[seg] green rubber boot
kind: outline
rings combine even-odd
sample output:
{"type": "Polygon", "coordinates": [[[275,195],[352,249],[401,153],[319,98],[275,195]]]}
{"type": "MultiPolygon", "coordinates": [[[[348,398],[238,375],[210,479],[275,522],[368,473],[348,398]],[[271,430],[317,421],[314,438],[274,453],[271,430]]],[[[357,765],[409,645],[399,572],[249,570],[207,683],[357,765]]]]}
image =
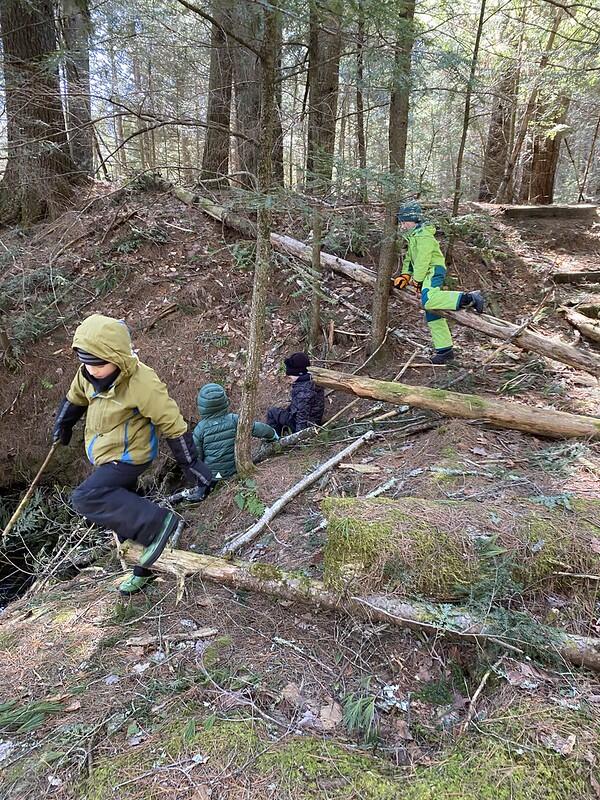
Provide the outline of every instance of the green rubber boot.
{"type": "Polygon", "coordinates": [[[151,544],[145,547],[139,560],[139,565],[146,568],[150,567],[160,556],[171,537],[178,532],[183,529],[184,521],[180,516],[171,511],[165,518],[161,529],[151,544]]]}
{"type": "Polygon", "coordinates": [[[131,574],[119,585],[119,592],[123,595],[129,596],[138,593],[147,587],[150,583],[154,581],[156,576],[152,575],[148,576],[136,576],[131,574]]]}

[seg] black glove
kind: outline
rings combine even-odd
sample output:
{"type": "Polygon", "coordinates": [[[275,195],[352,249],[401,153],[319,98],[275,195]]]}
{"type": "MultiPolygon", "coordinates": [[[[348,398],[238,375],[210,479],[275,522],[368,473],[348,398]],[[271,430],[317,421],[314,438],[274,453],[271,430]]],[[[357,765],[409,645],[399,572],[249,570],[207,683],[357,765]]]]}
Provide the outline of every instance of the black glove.
{"type": "Polygon", "coordinates": [[[213,482],[213,476],[211,470],[199,459],[195,445],[193,441],[192,435],[189,431],[185,434],[175,438],[171,438],[167,440],[170,448],[176,460],[181,467],[187,479],[194,482],[200,487],[210,487],[213,482]]]}
{"type": "Polygon", "coordinates": [[[60,441],[62,445],[68,445],[71,439],[73,426],[86,412],[88,406],[79,406],[72,403],[65,397],[57,410],[52,437],[53,442],[60,441]]]}

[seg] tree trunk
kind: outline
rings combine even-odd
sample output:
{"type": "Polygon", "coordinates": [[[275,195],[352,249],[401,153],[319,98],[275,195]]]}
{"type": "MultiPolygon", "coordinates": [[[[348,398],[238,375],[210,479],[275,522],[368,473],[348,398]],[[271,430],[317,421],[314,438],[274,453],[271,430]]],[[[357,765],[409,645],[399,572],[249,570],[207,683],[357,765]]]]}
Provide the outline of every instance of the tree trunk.
{"type": "MultiPolygon", "coordinates": [[[[235,140],[239,174],[238,182],[247,188],[256,189],[257,183],[259,138],[265,133],[260,129],[261,101],[261,73],[260,60],[256,53],[227,37],[233,70],[236,130],[248,138],[235,140]]],[[[261,50],[264,34],[264,18],[263,7],[260,3],[243,2],[233,3],[229,2],[228,26],[257,51],[261,50]]]]}
{"type": "Polygon", "coordinates": [[[308,101],[309,105],[306,171],[306,180],[307,190],[314,194],[321,195],[329,193],[331,185],[335,141],[339,80],[339,64],[342,46],[341,24],[342,16],[342,6],[339,0],[310,0],[309,62],[308,73],[308,101]]]}
{"type": "Polygon", "coordinates": [[[67,122],[70,151],[72,159],[76,166],[83,174],[91,175],[93,171],[93,130],[91,116],[89,48],[89,40],[91,25],[88,0],[62,0],[62,12],[61,27],[66,50],[65,63],[67,122]]]}
{"type": "MultiPolygon", "coordinates": [[[[208,96],[207,122],[209,126],[206,133],[202,162],[201,181],[211,181],[210,189],[228,188],[229,184],[227,177],[229,170],[229,164],[231,101],[232,65],[225,34],[218,25],[213,24],[211,32],[211,50],[208,96]]],[[[219,3],[213,2],[213,16],[218,17],[219,3]]]]}
{"type": "MultiPolygon", "coordinates": [[[[524,327],[484,314],[480,315],[465,311],[436,311],[442,316],[491,337],[509,341],[516,346],[585,371],[600,377],[600,356],[590,352],[584,352],[575,347],[544,334],[538,334],[524,327]]],[[[213,218],[251,238],[256,234],[255,226],[247,220],[226,210],[209,199],[200,197],[180,187],[171,187],[165,183],[165,190],[170,189],[182,202],[196,206],[213,218]]],[[[358,264],[321,251],[321,265],[366,286],[374,286],[376,279],[373,272],[358,264]]],[[[271,233],[271,244],[278,250],[298,258],[308,264],[312,264],[312,248],[287,235],[271,233]]],[[[394,297],[420,311],[422,307],[415,295],[409,291],[392,290],[394,297]]],[[[535,210],[544,210],[543,206],[535,210]]]]}
{"type": "Polygon", "coordinates": [[[392,275],[397,261],[396,243],[397,223],[397,211],[402,190],[406,158],[409,106],[410,102],[411,56],[414,38],[414,29],[413,22],[415,6],[414,0],[404,0],[399,10],[398,28],[394,58],[394,75],[390,98],[390,105],[388,131],[389,170],[393,186],[386,203],[386,215],[383,239],[380,252],[372,308],[372,326],[369,344],[369,351],[374,354],[383,344],[388,326],[388,309],[392,275]]]}
{"type": "Polygon", "coordinates": [[[359,187],[359,200],[363,203],[368,203],[368,187],[366,171],[367,165],[364,112],[364,56],[365,32],[364,0],[358,0],[358,24],[356,48],[357,49],[356,64],[357,73],[356,80],[356,127],[358,154],[358,160],[360,172],[359,187]]]}
{"type": "Polygon", "coordinates": [[[559,8],[556,13],[552,28],[549,34],[545,49],[540,61],[538,72],[525,109],[523,113],[515,139],[512,151],[509,157],[496,198],[496,202],[510,202],[512,198],[507,191],[513,180],[513,175],[530,122],[534,115],[537,103],[539,91],[544,76],[544,72],[548,64],[563,13],[563,9],[559,8]]]}
{"type": "MultiPolygon", "coordinates": [[[[458,606],[437,606],[425,601],[407,600],[385,595],[351,596],[344,597],[327,589],[321,581],[286,572],[270,564],[235,562],[211,556],[166,548],[153,566],[154,570],[175,575],[180,582],[188,575],[196,575],[205,580],[237,589],[260,592],[275,597],[308,604],[369,621],[379,621],[405,628],[424,631],[477,641],[489,637],[510,642],[510,631],[503,636],[494,631],[493,625],[484,618],[473,616],[471,612],[458,606]]],[[[551,637],[552,652],[558,654],[571,663],[600,671],[600,639],[569,635],[555,628],[555,635],[551,637]]],[[[143,548],[128,540],[120,550],[128,564],[137,565],[143,548]]]]}
{"type": "MultiPolygon", "coordinates": [[[[111,96],[110,98],[113,110],[114,120],[115,151],[116,174],[120,175],[125,173],[127,169],[127,151],[124,143],[125,139],[123,121],[123,110],[120,104],[119,78],[115,50],[111,40],[108,46],[108,54],[110,63],[111,83],[111,96]]],[[[109,31],[109,39],[112,40],[114,36],[114,31],[109,31]]]]}
{"type": "Polygon", "coordinates": [[[312,260],[311,264],[312,272],[310,331],[309,341],[310,347],[310,351],[315,354],[319,346],[321,338],[321,322],[320,307],[321,285],[321,248],[322,222],[319,210],[315,207],[312,211],[312,260]]]}
{"type": "Polygon", "coordinates": [[[497,427],[521,431],[554,438],[583,438],[600,439],[600,418],[590,417],[546,409],[533,408],[516,402],[500,401],[469,394],[462,394],[425,387],[417,387],[394,382],[376,380],[319,368],[311,367],[309,371],[318,385],[355,394],[360,397],[367,397],[399,405],[406,405],[431,410],[451,417],[485,421],[497,427]]]}
{"type": "Polygon", "coordinates": [[[581,188],[578,199],[578,203],[584,201],[585,197],[585,190],[590,168],[593,162],[595,148],[600,131],[600,115],[599,117],[594,132],[590,146],[590,150],[582,180],[581,188]]]}
{"type": "Polygon", "coordinates": [[[496,90],[496,94],[487,137],[478,200],[490,203],[497,194],[503,176],[510,146],[512,121],[516,99],[516,82],[513,61],[507,61],[503,66],[496,90]]]}
{"type": "Polygon", "coordinates": [[[27,225],[58,214],[65,208],[71,196],[74,184],[82,179],[70,157],[64,119],[57,70],[48,65],[56,60],[57,51],[52,2],[48,0],[3,0],[0,4],[0,24],[4,57],[3,64],[7,127],[7,164],[0,186],[0,223],[18,222],[27,225]]]}
{"type": "Polygon", "coordinates": [[[565,135],[565,130],[551,130],[558,126],[563,126],[566,120],[570,103],[570,98],[562,96],[549,114],[541,112],[541,116],[551,117],[551,119],[538,119],[539,126],[543,126],[542,130],[538,130],[535,134],[531,172],[531,180],[529,201],[535,204],[545,205],[553,203],[554,193],[554,186],[561,142],[565,135]]]}
{"type": "Polygon", "coordinates": [[[260,116],[260,130],[258,176],[258,188],[262,195],[257,214],[256,258],[252,300],[249,324],[248,351],[235,448],[237,470],[242,475],[250,473],[254,467],[252,459],[251,444],[260,369],[263,358],[267,293],[271,269],[271,214],[267,196],[272,188],[273,135],[275,123],[275,89],[277,46],[278,10],[275,0],[264,11],[264,34],[260,60],[262,105],[260,116]]]}
{"type": "Polygon", "coordinates": [[[486,0],[481,0],[479,17],[475,40],[471,62],[469,78],[466,89],[462,131],[457,158],[455,177],[455,185],[453,201],[452,216],[457,216],[458,212],[461,193],[462,172],[464,153],[470,120],[471,98],[474,85],[478,59],[479,49],[485,17],[486,0]]]}

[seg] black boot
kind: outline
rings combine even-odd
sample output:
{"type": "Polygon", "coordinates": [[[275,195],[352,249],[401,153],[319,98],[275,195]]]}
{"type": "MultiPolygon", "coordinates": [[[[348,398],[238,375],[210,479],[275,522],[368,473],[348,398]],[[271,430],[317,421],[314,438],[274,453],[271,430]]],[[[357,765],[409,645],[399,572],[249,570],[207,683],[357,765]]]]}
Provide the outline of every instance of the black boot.
{"type": "Polygon", "coordinates": [[[472,308],[475,312],[479,314],[483,313],[485,302],[483,295],[478,291],[474,291],[472,292],[463,293],[460,302],[460,308],[472,308]]]}
{"type": "Polygon", "coordinates": [[[455,356],[454,353],[453,347],[449,347],[441,350],[437,350],[434,356],[430,360],[432,364],[437,365],[443,365],[453,360],[455,356]]]}

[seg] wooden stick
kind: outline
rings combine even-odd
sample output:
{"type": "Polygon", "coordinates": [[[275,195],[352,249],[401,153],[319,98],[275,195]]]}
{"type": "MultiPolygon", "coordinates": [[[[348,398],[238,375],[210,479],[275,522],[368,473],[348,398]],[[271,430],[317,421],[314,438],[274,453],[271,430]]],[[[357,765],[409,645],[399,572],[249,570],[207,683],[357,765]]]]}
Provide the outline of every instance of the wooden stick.
{"type": "Polygon", "coordinates": [[[243,546],[256,539],[264,529],[280,512],[288,503],[303,491],[317,481],[320,477],[358,449],[363,444],[374,437],[374,432],[369,430],[355,441],[320,466],[293,486],[272,505],[267,509],[259,520],[246,531],[232,537],[221,550],[222,555],[235,553],[243,546]]]}
{"type": "MultiPolygon", "coordinates": [[[[286,572],[270,564],[238,562],[211,556],[166,548],[153,566],[153,570],[175,575],[178,579],[188,575],[197,575],[206,580],[234,588],[260,592],[283,599],[300,602],[346,614],[354,618],[382,621],[401,627],[424,631],[437,635],[441,633],[467,641],[479,641],[492,640],[502,645],[514,649],[509,632],[500,637],[484,617],[474,616],[472,612],[459,606],[440,606],[427,601],[407,599],[389,595],[341,596],[325,587],[321,581],[286,572]]],[[[555,628],[554,635],[549,637],[549,648],[570,663],[600,671],[600,638],[572,635],[555,628]]],[[[123,555],[130,564],[138,563],[142,547],[129,540],[122,545],[123,555]]]]}
{"type": "Polygon", "coordinates": [[[489,668],[484,675],[480,683],[470,701],[467,713],[464,721],[461,726],[460,731],[461,735],[465,733],[476,711],[476,703],[488,680],[492,672],[496,670],[504,659],[504,654],[496,661],[494,665],[489,668]]]}
{"type": "Polygon", "coordinates": [[[57,440],[52,445],[47,455],[38,472],[34,478],[29,488],[5,527],[2,536],[2,543],[3,545],[9,533],[19,519],[31,497],[42,475],[49,463],[54,453],[60,444],[57,440]]]}
{"type": "Polygon", "coordinates": [[[281,438],[275,442],[270,442],[263,445],[254,458],[254,463],[259,463],[275,454],[279,454],[281,450],[307,440],[317,435],[320,429],[316,427],[310,427],[281,438]]]}
{"type": "Polygon", "coordinates": [[[497,427],[522,431],[555,438],[581,438],[600,439],[600,418],[580,415],[543,408],[535,408],[520,403],[486,398],[476,395],[459,393],[367,378],[311,367],[310,371],[317,384],[377,400],[383,400],[397,405],[406,404],[414,407],[428,409],[450,417],[485,421],[497,427]]]}

